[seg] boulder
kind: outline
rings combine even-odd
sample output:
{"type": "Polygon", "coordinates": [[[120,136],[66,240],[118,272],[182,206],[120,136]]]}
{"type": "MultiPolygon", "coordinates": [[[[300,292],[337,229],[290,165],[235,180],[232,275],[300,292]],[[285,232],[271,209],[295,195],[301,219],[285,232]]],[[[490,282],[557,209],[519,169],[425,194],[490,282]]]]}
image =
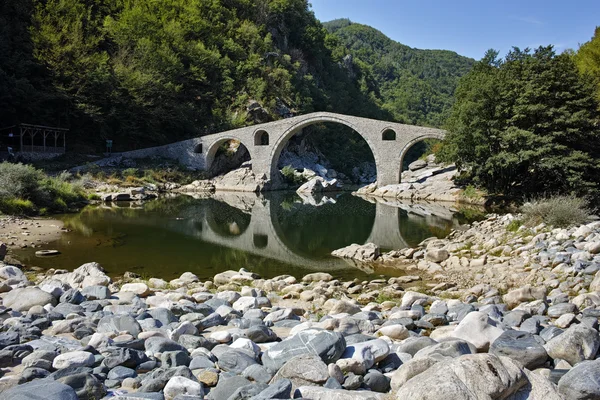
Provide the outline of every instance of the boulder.
{"type": "Polygon", "coordinates": [[[427,166],[427,162],[425,160],[421,160],[419,159],[409,164],[408,169],[411,171],[417,171],[417,170],[425,168],[427,166]]]}
{"type": "Polygon", "coordinates": [[[600,359],[592,361],[586,361],[582,362],[571,369],[559,380],[558,385],[559,392],[568,399],[573,400],[585,400],[600,399],[600,359]]]}
{"type": "Polygon", "coordinates": [[[431,262],[438,263],[442,262],[446,260],[450,257],[450,255],[448,251],[444,249],[434,249],[436,248],[427,250],[426,255],[426,259],[431,262]]]}
{"type": "Polygon", "coordinates": [[[480,351],[487,351],[491,343],[501,336],[504,330],[496,326],[496,323],[484,313],[476,311],[470,313],[463,319],[452,333],[453,337],[467,341],[471,343],[480,351]]]}
{"type": "Polygon", "coordinates": [[[95,358],[93,354],[89,352],[83,351],[71,351],[73,352],[64,353],[59,355],[54,358],[52,366],[56,369],[63,369],[73,367],[92,367],[95,363],[95,358]]]}
{"type": "Polygon", "coordinates": [[[526,383],[526,377],[518,365],[508,358],[502,358],[489,354],[475,354],[471,355],[465,355],[455,359],[440,362],[432,366],[425,371],[413,377],[400,387],[396,395],[397,399],[441,399],[465,400],[507,398],[514,393],[526,383]]]}
{"type": "Polygon", "coordinates": [[[533,287],[530,285],[526,285],[522,287],[511,291],[504,295],[503,299],[509,308],[513,308],[521,303],[528,302],[536,300],[546,300],[546,288],[542,287],[533,287]]]}
{"type": "Polygon", "coordinates": [[[373,243],[368,243],[363,245],[353,244],[343,248],[333,251],[331,254],[336,257],[357,260],[355,261],[365,262],[374,261],[381,256],[381,252],[379,246],[373,243]]]}
{"type": "Polygon", "coordinates": [[[294,389],[301,386],[320,386],[324,384],[329,377],[328,368],[326,364],[318,356],[310,354],[306,354],[302,355],[299,355],[292,358],[282,366],[273,378],[272,383],[284,379],[290,380],[294,389]]]}
{"type": "Polygon", "coordinates": [[[360,391],[337,389],[331,389],[322,387],[310,386],[304,386],[296,389],[294,398],[302,398],[314,400],[383,400],[387,398],[387,395],[368,391],[360,391]]]}
{"type": "Polygon", "coordinates": [[[71,286],[71,287],[79,289],[94,285],[107,286],[112,280],[106,275],[103,268],[97,263],[93,262],[82,265],[73,271],[74,272],[53,275],[50,280],[58,280],[71,286]]]}
{"type": "Polygon", "coordinates": [[[144,283],[126,283],[128,284],[124,284],[121,288],[121,291],[126,292],[131,292],[136,294],[141,297],[145,297],[149,295],[151,292],[150,288],[144,283]]]}
{"type": "Polygon", "coordinates": [[[546,362],[548,355],[543,346],[536,340],[532,334],[520,331],[509,330],[502,333],[491,345],[489,349],[489,353],[499,356],[505,356],[510,358],[522,365],[524,367],[530,370],[540,367],[546,362]]]}
{"type": "Polygon", "coordinates": [[[25,400],[38,399],[42,398],[48,400],[79,400],[75,390],[71,387],[60,382],[46,379],[38,379],[31,382],[13,387],[0,393],[0,400],[25,400]]]}
{"type": "Polygon", "coordinates": [[[573,366],[582,361],[593,359],[596,355],[600,346],[600,338],[597,330],[593,329],[582,324],[572,326],[561,334],[548,341],[544,346],[549,356],[554,359],[560,359],[565,360],[573,366]]]}
{"type": "Polygon", "coordinates": [[[272,371],[277,371],[287,362],[295,356],[305,354],[311,354],[319,356],[324,363],[328,364],[338,360],[346,348],[346,343],[343,336],[340,333],[323,330],[313,329],[307,329],[270,347],[264,352],[262,357],[263,365],[268,369],[272,371]]]}
{"type": "Polygon", "coordinates": [[[172,400],[179,396],[196,396],[202,398],[204,395],[203,385],[196,381],[186,378],[182,376],[174,376],[168,381],[163,390],[164,394],[166,400],[172,400]]]}
{"type": "Polygon", "coordinates": [[[57,302],[56,298],[50,294],[36,287],[15,289],[11,291],[4,297],[3,302],[4,306],[11,308],[16,311],[26,311],[35,306],[44,306],[48,304],[55,305],[57,302]]]}

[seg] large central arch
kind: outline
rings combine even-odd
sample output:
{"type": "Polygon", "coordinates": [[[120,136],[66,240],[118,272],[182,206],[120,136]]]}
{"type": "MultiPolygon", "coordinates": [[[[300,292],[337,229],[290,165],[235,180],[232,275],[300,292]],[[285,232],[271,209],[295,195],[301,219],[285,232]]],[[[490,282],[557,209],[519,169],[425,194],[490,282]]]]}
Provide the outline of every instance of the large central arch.
{"type": "Polygon", "coordinates": [[[358,133],[367,143],[374,158],[376,167],[378,163],[376,148],[375,143],[372,143],[371,138],[363,133],[356,125],[345,119],[336,116],[328,115],[318,115],[316,116],[307,118],[294,124],[285,130],[279,137],[274,144],[269,155],[270,168],[269,175],[270,180],[276,182],[279,178],[279,174],[278,163],[281,153],[291,138],[301,130],[309,126],[320,123],[336,123],[348,127],[358,133]]]}

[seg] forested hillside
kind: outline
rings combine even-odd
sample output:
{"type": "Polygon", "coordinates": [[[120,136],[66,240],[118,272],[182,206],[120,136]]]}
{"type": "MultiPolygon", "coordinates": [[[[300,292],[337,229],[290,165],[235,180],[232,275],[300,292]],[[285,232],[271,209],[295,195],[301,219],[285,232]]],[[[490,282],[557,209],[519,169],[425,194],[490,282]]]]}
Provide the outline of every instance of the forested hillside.
{"type": "Polygon", "coordinates": [[[297,114],[323,110],[440,127],[452,101],[457,78],[469,69],[471,60],[450,52],[414,50],[394,42],[372,28],[344,21],[326,24],[332,34],[316,19],[306,0],[158,0],[150,2],[139,0],[4,0],[0,7],[0,127],[22,122],[67,127],[71,128],[70,150],[93,152],[101,150],[105,139],[114,139],[115,151],[154,145],[297,114]]]}
{"type": "Polygon", "coordinates": [[[385,110],[391,113],[395,120],[411,124],[442,126],[454,101],[454,93],[459,79],[471,70],[474,60],[446,50],[423,50],[415,49],[392,40],[379,31],[369,26],[354,23],[347,19],[340,19],[324,23],[325,27],[333,34],[350,53],[356,61],[373,76],[379,89],[385,110]]]}

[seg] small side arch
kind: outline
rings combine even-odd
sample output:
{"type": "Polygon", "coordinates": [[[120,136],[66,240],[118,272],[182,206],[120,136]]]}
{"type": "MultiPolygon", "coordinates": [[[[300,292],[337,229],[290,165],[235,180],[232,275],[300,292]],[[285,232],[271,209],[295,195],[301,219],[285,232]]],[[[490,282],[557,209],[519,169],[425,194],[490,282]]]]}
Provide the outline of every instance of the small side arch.
{"type": "Polygon", "coordinates": [[[202,154],[203,152],[203,145],[202,143],[198,143],[194,148],[194,150],[193,150],[195,154],[202,154]]]}
{"type": "Polygon", "coordinates": [[[266,131],[261,129],[262,130],[257,130],[254,134],[254,145],[257,146],[265,146],[269,145],[269,135],[266,131]]]}
{"type": "Polygon", "coordinates": [[[390,128],[386,128],[382,133],[382,140],[385,141],[395,141],[396,139],[396,131],[390,128]]]}

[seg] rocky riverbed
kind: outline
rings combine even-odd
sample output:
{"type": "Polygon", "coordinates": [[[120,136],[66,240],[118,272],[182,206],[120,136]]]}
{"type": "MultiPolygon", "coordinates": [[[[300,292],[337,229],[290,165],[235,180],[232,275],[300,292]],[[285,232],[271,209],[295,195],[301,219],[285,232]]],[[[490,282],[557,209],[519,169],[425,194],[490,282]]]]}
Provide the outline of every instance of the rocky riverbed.
{"type": "Polygon", "coordinates": [[[380,256],[384,262],[405,262],[441,281],[426,285],[418,274],[396,278],[343,282],[324,272],[298,277],[288,275],[265,279],[246,270],[224,272],[203,283],[191,272],[169,282],[155,278],[144,280],[132,273],[114,282],[97,263],[86,264],[73,271],[49,270],[42,274],[27,274],[12,265],[0,266],[1,284],[0,399],[29,399],[43,391],[45,399],[100,399],[106,397],[122,399],[286,399],[593,399],[600,398],[600,372],[598,320],[600,313],[600,222],[569,229],[531,228],[519,227],[514,216],[495,216],[452,234],[448,239],[426,241],[418,248],[380,256]],[[471,281],[457,276],[470,276],[471,281]]]}

